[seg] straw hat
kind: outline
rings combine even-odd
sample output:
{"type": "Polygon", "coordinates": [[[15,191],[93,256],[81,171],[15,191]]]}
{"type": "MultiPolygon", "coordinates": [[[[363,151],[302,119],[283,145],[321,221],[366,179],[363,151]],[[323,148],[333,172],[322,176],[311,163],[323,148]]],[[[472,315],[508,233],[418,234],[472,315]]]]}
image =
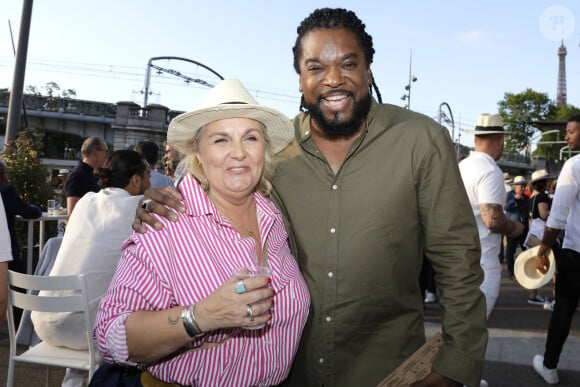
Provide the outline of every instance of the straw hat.
{"type": "Polygon", "coordinates": [[[555,272],[556,267],[555,258],[553,253],[551,250],[548,257],[550,264],[548,271],[545,275],[538,270],[536,266],[537,259],[536,258],[539,246],[526,250],[519,254],[515,261],[514,268],[514,274],[519,284],[526,289],[537,289],[547,284],[552,278],[555,272]]]}
{"type": "Polygon", "coordinates": [[[532,173],[531,179],[531,183],[533,183],[537,181],[547,179],[551,177],[551,176],[546,169],[540,169],[542,170],[537,170],[532,173]]]}
{"type": "Polygon", "coordinates": [[[497,134],[501,134],[512,133],[510,132],[504,131],[503,124],[500,114],[496,114],[482,113],[478,118],[475,130],[465,130],[464,132],[469,134],[480,135],[497,134]]]}
{"type": "Polygon", "coordinates": [[[508,172],[504,173],[503,178],[504,176],[504,183],[509,184],[511,184],[513,181],[512,177],[511,177],[508,172]]]}
{"type": "Polygon", "coordinates": [[[525,177],[520,175],[515,177],[513,183],[515,185],[527,185],[527,182],[525,178],[523,178],[525,177]]]}
{"type": "Polygon", "coordinates": [[[179,143],[188,143],[202,127],[214,121],[230,118],[249,118],[261,122],[265,127],[271,143],[271,150],[275,154],[284,149],[294,136],[294,129],[290,120],[282,113],[274,109],[259,105],[242,84],[239,80],[230,79],[221,81],[206,94],[200,101],[196,110],[184,113],[174,118],[169,124],[167,136],[168,143],[175,145],[179,148],[179,143]]]}

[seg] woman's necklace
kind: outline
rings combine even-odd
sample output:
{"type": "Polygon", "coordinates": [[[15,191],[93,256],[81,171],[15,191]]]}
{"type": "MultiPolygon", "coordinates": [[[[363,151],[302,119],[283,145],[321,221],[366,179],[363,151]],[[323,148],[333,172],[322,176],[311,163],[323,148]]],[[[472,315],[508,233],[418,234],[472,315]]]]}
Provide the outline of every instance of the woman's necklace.
{"type": "MultiPolygon", "coordinates": [[[[219,211],[222,215],[225,218],[233,225],[238,232],[241,231],[239,230],[244,231],[247,235],[255,240],[257,240],[256,234],[248,227],[245,226],[240,223],[233,220],[231,216],[219,206],[216,204],[215,206],[217,207],[219,211]]],[[[253,207],[255,206],[255,202],[253,202],[251,206],[253,207]]]]}

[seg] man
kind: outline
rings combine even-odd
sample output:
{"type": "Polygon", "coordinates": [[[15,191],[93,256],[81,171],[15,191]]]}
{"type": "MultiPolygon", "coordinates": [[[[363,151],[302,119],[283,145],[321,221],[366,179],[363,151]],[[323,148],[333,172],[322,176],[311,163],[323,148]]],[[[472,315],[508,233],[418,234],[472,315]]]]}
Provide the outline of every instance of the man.
{"type": "MultiPolygon", "coordinates": [[[[296,138],[279,164],[273,183],[273,198],[285,216],[293,250],[311,291],[312,307],[288,383],[297,386],[333,386],[376,385],[424,343],[423,298],[417,283],[424,253],[436,269],[443,310],[443,327],[446,338],[432,365],[432,371],[420,385],[479,385],[487,338],[484,298],[478,288],[482,278],[476,227],[459,175],[452,144],[447,130],[426,117],[393,105],[379,105],[370,94],[371,86],[377,91],[370,68],[374,53],[372,38],[352,11],[325,8],[316,10],[301,23],[294,48],[294,66],[299,76],[304,112],[295,117],[296,138]]],[[[151,197],[180,209],[180,204],[157,192],[149,191],[151,197]]],[[[156,202],[150,209],[173,218],[156,202]]],[[[137,220],[133,227],[141,232],[144,228],[137,220]]],[[[139,209],[138,213],[145,221],[148,215],[139,209]]]]}
{"type": "MultiPolygon", "coordinates": [[[[120,150],[114,152],[107,163],[107,168],[100,168],[95,171],[102,189],[97,193],[89,192],[78,201],[74,212],[70,217],[62,242],[49,275],[53,276],[78,274],[92,272],[108,272],[113,277],[121,252],[121,245],[131,232],[131,225],[134,209],[141,198],[143,193],[149,186],[149,167],[140,154],[130,150],[120,150]]],[[[75,348],[86,348],[87,341],[82,312],[74,314],[33,312],[31,317],[36,333],[42,340],[54,345],[75,348]]],[[[68,387],[85,385],[87,372],[67,369],[62,385],[68,387]]],[[[91,290],[93,295],[104,294],[110,283],[103,283],[91,290]]],[[[49,296],[50,292],[39,293],[49,296]]]]}
{"type": "Polygon", "coordinates": [[[500,115],[485,113],[479,116],[475,130],[465,132],[475,135],[475,150],[466,158],[459,163],[459,168],[478,228],[479,237],[481,244],[481,266],[484,272],[484,280],[480,287],[485,296],[487,308],[487,318],[491,314],[499,293],[502,268],[498,258],[502,236],[517,237],[522,234],[524,227],[522,223],[509,220],[505,215],[504,208],[506,197],[506,190],[504,184],[504,178],[501,170],[495,162],[500,159],[503,153],[505,133],[500,115]]]}
{"type": "MultiPolygon", "coordinates": [[[[557,367],[563,346],[568,336],[572,319],[579,301],[580,293],[580,221],[580,158],[579,154],[567,160],[560,173],[557,186],[541,243],[537,253],[537,269],[544,274],[547,273],[550,264],[547,256],[550,249],[554,244],[560,233],[565,229],[565,233],[561,251],[556,260],[557,270],[555,285],[555,303],[549,325],[544,355],[536,355],[533,360],[534,369],[548,384],[557,384],[559,380],[557,372],[557,367]]],[[[575,115],[569,119],[566,129],[566,139],[571,150],[580,151],[580,115],[575,115]]]]}
{"type": "Polygon", "coordinates": [[[75,166],[68,176],[65,185],[65,189],[67,205],[67,214],[70,216],[77,202],[88,192],[98,192],[99,190],[96,179],[93,174],[95,169],[102,166],[106,160],[108,148],[104,140],[98,137],[89,137],[83,143],[81,149],[82,160],[75,166]]]}
{"type": "Polygon", "coordinates": [[[167,144],[165,146],[165,152],[163,160],[164,170],[165,168],[165,175],[172,179],[176,178],[175,177],[176,170],[178,165],[181,160],[181,156],[178,151],[174,149],[171,145],[167,144]]]}
{"type": "Polygon", "coordinates": [[[148,163],[151,169],[151,173],[150,178],[151,188],[163,188],[172,185],[172,179],[164,174],[159,173],[156,169],[158,161],[159,155],[159,146],[154,141],[145,140],[137,143],[134,150],[142,155],[148,163]]]}
{"type": "Polygon", "coordinates": [[[527,182],[524,176],[517,176],[514,178],[512,191],[508,192],[504,209],[508,218],[514,221],[518,221],[524,225],[524,230],[520,236],[516,237],[508,237],[506,246],[505,259],[511,278],[514,279],[514,263],[515,253],[518,246],[523,250],[527,249],[525,248],[524,241],[527,235],[529,218],[530,206],[530,200],[524,193],[527,182]]]}
{"type": "Polygon", "coordinates": [[[8,292],[8,262],[12,261],[12,256],[10,236],[8,229],[5,210],[2,198],[0,196],[0,325],[2,325],[6,316],[6,312],[8,292]]]}
{"type": "Polygon", "coordinates": [[[6,220],[8,225],[9,235],[11,242],[11,247],[13,259],[9,264],[9,270],[26,273],[26,262],[21,258],[16,231],[16,216],[18,215],[25,219],[32,219],[39,218],[42,214],[42,209],[38,206],[30,204],[23,200],[19,194],[15,186],[8,184],[8,169],[6,163],[0,159],[0,195],[4,204],[6,220]]]}

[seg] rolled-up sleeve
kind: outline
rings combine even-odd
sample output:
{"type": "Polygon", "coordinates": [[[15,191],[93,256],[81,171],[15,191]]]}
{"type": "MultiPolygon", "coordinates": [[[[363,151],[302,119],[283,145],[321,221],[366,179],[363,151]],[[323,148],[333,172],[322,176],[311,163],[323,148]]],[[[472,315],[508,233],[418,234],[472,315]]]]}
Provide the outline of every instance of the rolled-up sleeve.
{"type": "Polygon", "coordinates": [[[546,223],[548,227],[561,230],[565,228],[570,211],[576,200],[579,194],[580,170],[580,162],[576,160],[571,160],[565,164],[559,176],[557,185],[549,216],[546,223]]]}
{"type": "Polygon", "coordinates": [[[94,338],[99,352],[107,361],[124,364],[134,365],[135,363],[128,361],[129,354],[126,335],[125,322],[129,315],[138,310],[156,310],[145,295],[153,293],[167,300],[171,298],[163,288],[159,286],[160,280],[153,270],[147,265],[147,260],[142,259],[145,252],[129,239],[124,246],[122,256],[110,286],[100,303],[94,330],[94,338]]]}
{"type": "Polygon", "coordinates": [[[441,293],[440,303],[443,311],[442,325],[445,342],[434,360],[433,370],[441,374],[469,385],[479,385],[488,336],[486,324],[486,311],[485,300],[479,288],[484,276],[480,264],[480,250],[477,226],[460,176],[451,141],[446,131],[442,131],[434,140],[434,146],[430,154],[424,156],[418,177],[418,186],[419,210],[425,237],[425,254],[432,263],[436,273],[437,286],[441,293]]]}

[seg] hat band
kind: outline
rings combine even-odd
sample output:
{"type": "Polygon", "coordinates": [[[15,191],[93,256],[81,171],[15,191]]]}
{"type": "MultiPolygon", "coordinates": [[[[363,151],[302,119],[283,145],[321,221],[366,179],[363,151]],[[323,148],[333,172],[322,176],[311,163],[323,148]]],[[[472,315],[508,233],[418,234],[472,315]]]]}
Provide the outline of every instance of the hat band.
{"type": "Polygon", "coordinates": [[[504,128],[501,126],[489,126],[491,127],[476,126],[475,129],[477,131],[481,131],[483,132],[488,131],[504,131],[504,128]]]}
{"type": "Polygon", "coordinates": [[[220,103],[220,105],[237,104],[243,105],[247,105],[248,103],[240,101],[233,101],[231,102],[226,102],[220,103]]]}

